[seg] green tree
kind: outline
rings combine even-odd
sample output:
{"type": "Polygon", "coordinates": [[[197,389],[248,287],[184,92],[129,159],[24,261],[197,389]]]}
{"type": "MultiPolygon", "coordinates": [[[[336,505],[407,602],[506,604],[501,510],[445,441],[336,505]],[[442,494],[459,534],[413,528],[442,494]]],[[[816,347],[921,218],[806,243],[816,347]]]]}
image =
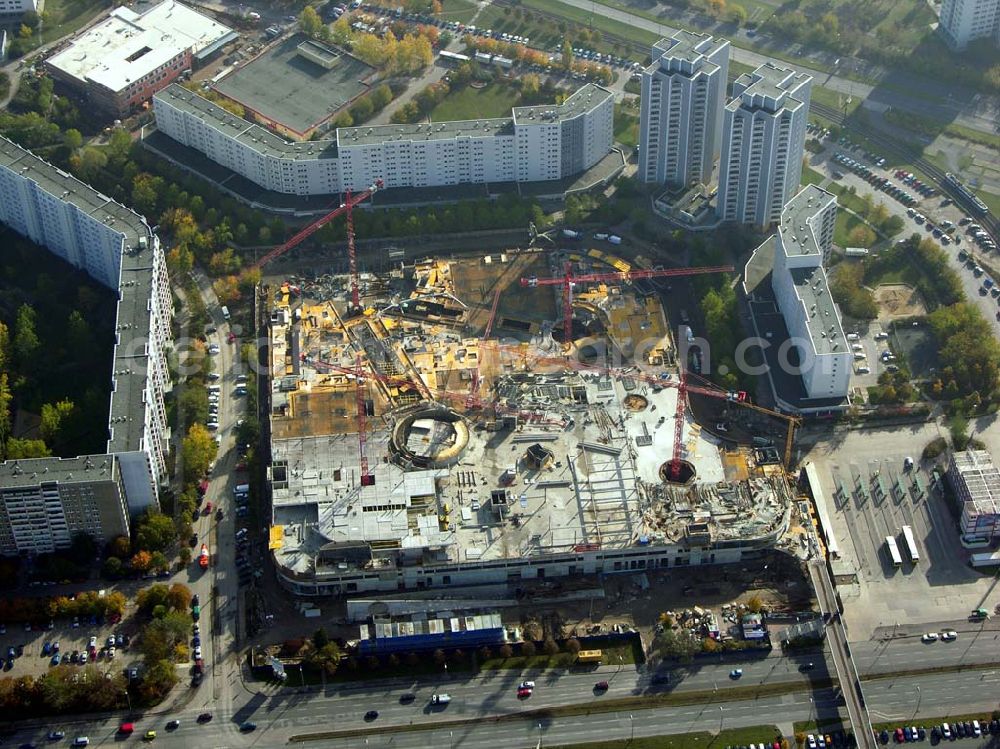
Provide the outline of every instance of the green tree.
{"type": "Polygon", "coordinates": [[[35,355],[41,345],[36,328],[36,314],[34,308],[27,304],[21,304],[16,315],[13,348],[20,370],[25,371],[30,369],[35,355]]]}
{"type": "Polygon", "coordinates": [[[71,152],[77,151],[83,145],[83,137],[79,130],[71,128],[64,132],[63,138],[65,147],[71,152]]]}
{"type": "Polygon", "coordinates": [[[76,407],[72,401],[65,399],[53,404],[43,404],[41,411],[41,418],[40,429],[42,436],[46,443],[53,444],[59,436],[61,428],[65,421],[72,417],[76,407]]]}
{"type": "Polygon", "coordinates": [[[191,425],[187,435],[182,442],[182,457],[186,481],[192,482],[201,478],[207,470],[209,463],[215,460],[217,452],[217,445],[208,430],[200,422],[191,425]]]}
{"type": "Polygon", "coordinates": [[[317,37],[324,26],[322,20],[316,10],[311,5],[307,5],[302,10],[299,17],[299,28],[306,34],[313,37],[317,37]]]}
{"type": "Polygon", "coordinates": [[[316,648],[309,654],[309,661],[317,667],[321,668],[329,675],[333,675],[336,671],[339,665],[341,658],[341,653],[339,648],[335,642],[328,642],[321,647],[316,648]]]}
{"type": "Polygon", "coordinates": [[[114,580],[120,578],[124,571],[124,565],[122,561],[119,557],[109,556],[105,560],[102,566],[102,576],[107,579],[114,580]]]}
{"type": "Polygon", "coordinates": [[[561,61],[562,66],[567,70],[571,69],[574,58],[573,56],[572,45],[569,39],[565,39],[562,46],[561,61]]]}
{"type": "Polygon", "coordinates": [[[700,641],[684,630],[665,630],[659,633],[654,641],[654,646],[660,656],[666,659],[677,659],[683,662],[688,662],[701,647],[700,641]]]}
{"type": "Polygon", "coordinates": [[[166,515],[156,510],[150,509],[143,515],[138,524],[136,532],[136,546],[147,551],[163,551],[176,541],[176,531],[173,521],[166,515]]]}
{"type": "Polygon", "coordinates": [[[16,438],[11,438],[7,440],[6,449],[6,459],[11,460],[50,457],[52,453],[43,440],[16,438]]]}
{"type": "Polygon", "coordinates": [[[116,165],[122,165],[129,155],[132,147],[132,141],[130,133],[123,128],[118,127],[114,129],[110,135],[106,150],[109,161],[116,165]]]}

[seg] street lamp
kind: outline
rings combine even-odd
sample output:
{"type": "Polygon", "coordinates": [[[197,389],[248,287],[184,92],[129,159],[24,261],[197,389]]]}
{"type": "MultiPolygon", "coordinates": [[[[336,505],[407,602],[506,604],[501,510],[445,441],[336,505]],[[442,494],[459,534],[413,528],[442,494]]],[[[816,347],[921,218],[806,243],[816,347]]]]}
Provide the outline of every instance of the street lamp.
{"type": "Polygon", "coordinates": [[[127,688],[122,690],[124,691],[123,692],[126,697],[129,713],[133,712],[132,711],[132,708],[129,694],[127,688]]]}
{"type": "Polygon", "coordinates": [[[631,731],[630,736],[630,744],[634,739],[634,719],[633,714],[629,713],[631,731]]]}

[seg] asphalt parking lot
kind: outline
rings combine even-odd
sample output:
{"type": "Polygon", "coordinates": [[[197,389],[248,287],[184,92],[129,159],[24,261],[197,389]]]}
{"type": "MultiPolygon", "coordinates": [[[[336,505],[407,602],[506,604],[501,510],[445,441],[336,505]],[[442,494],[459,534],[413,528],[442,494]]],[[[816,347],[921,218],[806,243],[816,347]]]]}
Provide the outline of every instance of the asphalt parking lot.
{"type": "Polygon", "coordinates": [[[827,508],[841,557],[834,567],[847,608],[845,618],[850,628],[852,640],[867,639],[876,627],[960,619],[987,600],[992,581],[968,567],[969,552],[960,545],[957,523],[926,466],[919,461],[923,446],[940,434],[936,424],[922,424],[886,430],[855,430],[815,447],[804,460],[815,462],[827,501],[827,508]],[[920,556],[919,563],[911,564],[901,535],[902,525],[911,525],[920,556]],[[890,535],[896,538],[904,563],[897,569],[888,558],[885,538],[890,535]],[[903,468],[906,456],[914,457],[913,470],[903,468]]]}
{"type": "Polygon", "coordinates": [[[5,661],[2,675],[7,677],[40,676],[53,667],[52,650],[44,654],[46,642],[51,646],[59,643],[60,664],[75,665],[69,660],[72,652],[86,653],[90,637],[96,637],[98,658],[79,663],[90,663],[103,668],[108,672],[129,668],[138,664],[141,659],[129,646],[116,645],[113,659],[108,657],[107,643],[110,636],[125,633],[126,629],[120,625],[93,625],[83,620],[78,628],[72,627],[72,622],[57,620],[51,630],[44,628],[27,631],[21,623],[7,625],[5,634],[0,634],[0,645],[5,661]],[[6,657],[11,646],[18,654],[11,668],[7,668],[6,657]]]}

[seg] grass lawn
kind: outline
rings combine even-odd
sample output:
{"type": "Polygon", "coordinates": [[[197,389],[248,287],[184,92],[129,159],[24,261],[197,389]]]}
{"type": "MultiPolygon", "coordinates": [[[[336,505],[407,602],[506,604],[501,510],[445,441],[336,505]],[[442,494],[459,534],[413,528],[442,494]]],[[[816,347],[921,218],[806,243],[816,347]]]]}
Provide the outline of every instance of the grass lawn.
{"type": "Polygon", "coordinates": [[[478,10],[478,4],[469,0],[443,0],[441,17],[449,21],[454,21],[467,24],[472,18],[478,10]]]}
{"type": "Polygon", "coordinates": [[[989,207],[991,212],[995,215],[1000,214],[1000,195],[996,195],[982,190],[975,190],[976,193],[983,202],[989,207]]]}
{"type": "MultiPolygon", "coordinates": [[[[648,737],[637,737],[633,740],[627,739],[574,744],[572,749],[709,749],[772,742],[781,735],[776,726],[763,726],[724,730],[716,735],[705,732],[648,737]]],[[[560,749],[560,747],[553,747],[549,749],[560,749]]],[[[561,749],[571,749],[567,746],[561,749]]]]}
{"type": "Polygon", "coordinates": [[[811,99],[821,104],[833,107],[843,112],[846,107],[846,113],[849,114],[859,107],[862,101],[862,97],[856,96],[851,97],[851,102],[847,103],[848,96],[833,90],[819,86],[812,87],[811,99]]]}
{"type": "Polygon", "coordinates": [[[42,30],[41,41],[46,43],[77,30],[83,26],[98,14],[111,7],[111,3],[100,0],[47,0],[44,9],[48,19],[42,30]]]}
{"type": "Polygon", "coordinates": [[[840,210],[837,215],[834,234],[834,243],[842,247],[852,246],[849,237],[850,233],[855,227],[865,225],[862,221],[852,214],[840,210]]]}
{"type": "Polygon", "coordinates": [[[626,109],[619,104],[615,105],[614,132],[614,137],[615,141],[629,147],[635,147],[639,141],[639,120],[638,111],[634,109],[626,109]]]}
{"type": "Polygon", "coordinates": [[[802,170],[801,185],[805,186],[810,184],[821,185],[826,178],[822,174],[808,166],[804,165],[802,170]]]}
{"type": "Polygon", "coordinates": [[[452,92],[430,112],[432,121],[464,120],[510,116],[511,110],[518,98],[518,92],[511,86],[494,82],[481,89],[477,89],[470,86],[452,92]]]}
{"type": "MultiPolygon", "coordinates": [[[[560,16],[576,23],[643,44],[651,46],[660,36],[656,33],[637,28],[627,24],[607,18],[599,12],[594,13],[568,5],[557,0],[523,0],[523,5],[560,16]]],[[[647,52],[643,57],[649,57],[647,52]]]]}

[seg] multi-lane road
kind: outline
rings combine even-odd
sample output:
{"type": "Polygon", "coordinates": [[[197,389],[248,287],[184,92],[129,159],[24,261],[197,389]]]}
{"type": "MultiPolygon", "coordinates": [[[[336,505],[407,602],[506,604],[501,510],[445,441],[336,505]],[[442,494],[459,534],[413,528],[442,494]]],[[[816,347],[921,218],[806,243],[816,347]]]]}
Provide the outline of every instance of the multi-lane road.
{"type": "MultiPolygon", "coordinates": [[[[368,731],[367,744],[427,745],[428,741],[442,742],[445,730],[453,746],[477,747],[504,738],[514,746],[536,745],[541,721],[544,743],[569,743],[630,735],[633,725],[637,736],[652,735],[776,723],[786,728],[794,721],[845,714],[841,697],[829,687],[830,667],[820,653],[786,657],[774,652],[768,657],[738,663],[744,674],[736,681],[728,676],[737,661],[711,659],[659,672],[671,674],[669,683],[653,685],[650,671],[610,667],[587,673],[553,672],[532,676],[538,685],[532,698],[521,701],[516,696],[516,684],[525,676],[518,672],[499,671],[469,676],[386,680],[373,683],[253,694],[244,690],[225,657],[213,665],[211,677],[188,706],[135,721],[137,734],[151,728],[158,731],[157,744],[211,746],[279,746],[292,737],[330,731],[368,731]],[[669,693],[707,695],[699,704],[630,710],[605,712],[601,704],[620,698],[669,693]],[[591,706],[593,713],[563,717],[532,713],[565,705],[591,706]],[[754,687],[781,683],[789,687],[787,693],[754,698],[754,687]],[[429,708],[431,694],[446,691],[454,701],[439,712],[429,708]],[[412,725],[447,726],[429,734],[393,732],[412,725]],[[245,720],[257,722],[257,730],[242,736],[238,725],[245,720]],[[199,726],[196,715],[210,709],[214,715],[212,722],[199,726]],[[599,695],[593,690],[596,680],[608,680],[610,689],[599,695]],[[177,731],[165,732],[165,723],[174,717],[182,722],[177,731]],[[373,708],[381,713],[374,722],[366,722],[363,715],[373,708]],[[416,695],[411,704],[399,702],[404,693],[416,695]]],[[[984,630],[977,634],[961,630],[957,642],[923,645],[917,636],[852,644],[852,650],[865,684],[865,698],[873,720],[909,720],[992,709],[1000,682],[1000,669],[978,668],[970,665],[995,659],[997,631],[984,630]],[[941,668],[942,672],[908,676],[897,672],[912,669],[941,668]]],[[[117,718],[60,726],[69,736],[87,735],[93,744],[116,742],[117,718]]],[[[53,725],[37,726],[11,738],[17,741],[39,740],[53,725]]],[[[315,745],[362,745],[363,736],[348,741],[324,738],[315,745]]]]}

